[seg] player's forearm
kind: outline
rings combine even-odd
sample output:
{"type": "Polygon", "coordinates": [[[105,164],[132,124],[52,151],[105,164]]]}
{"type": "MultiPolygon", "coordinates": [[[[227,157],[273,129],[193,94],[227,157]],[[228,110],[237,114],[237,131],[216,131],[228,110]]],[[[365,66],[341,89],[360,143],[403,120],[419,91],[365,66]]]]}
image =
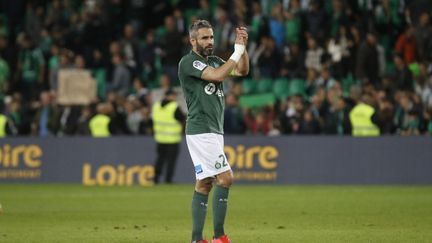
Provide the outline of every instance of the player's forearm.
{"type": "Polygon", "coordinates": [[[238,63],[236,68],[235,70],[237,75],[244,76],[248,75],[249,71],[249,57],[247,52],[245,51],[238,63]]]}
{"type": "Polygon", "coordinates": [[[232,72],[236,67],[242,58],[244,54],[245,50],[245,46],[241,44],[235,44],[234,51],[228,61],[218,68],[207,67],[203,72],[201,77],[205,80],[215,82],[222,82],[226,77],[232,73],[232,72]]]}
{"type": "Polygon", "coordinates": [[[229,74],[233,71],[237,64],[234,60],[230,59],[221,66],[217,68],[210,67],[210,66],[205,69],[202,74],[202,79],[213,82],[221,82],[229,76],[229,74]]]}

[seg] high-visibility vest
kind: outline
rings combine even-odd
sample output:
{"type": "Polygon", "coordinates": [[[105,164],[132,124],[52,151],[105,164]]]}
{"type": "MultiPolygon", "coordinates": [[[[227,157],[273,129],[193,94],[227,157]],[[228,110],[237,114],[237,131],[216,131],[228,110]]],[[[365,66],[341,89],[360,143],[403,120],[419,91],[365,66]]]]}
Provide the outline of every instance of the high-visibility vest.
{"type": "Polygon", "coordinates": [[[363,103],[359,103],[361,104],[356,105],[351,111],[349,115],[352,127],[352,135],[355,136],[378,136],[380,135],[380,131],[378,127],[372,122],[372,117],[375,111],[375,109],[371,106],[363,103]]]}
{"type": "Polygon", "coordinates": [[[159,101],[153,105],[152,112],[154,135],[156,142],[164,144],[170,144],[179,143],[182,138],[182,125],[179,121],[175,119],[175,112],[178,106],[176,102],[170,102],[163,107],[159,101]]]}
{"type": "Polygon", "coordinates": [[[90,120],[89,125],[90,130],[93,137],[108,137],[111,135],[109,129],[109,124],[111,120],[112,119],[108,116],[103,114],[97,114],[90,120]]]}
{"type": "Polygon", "coordinates": [[[1,114],[0,115],[0,137],[4,137],[6,136],[6,132],[7,118],[5,115],[1,114]]]}

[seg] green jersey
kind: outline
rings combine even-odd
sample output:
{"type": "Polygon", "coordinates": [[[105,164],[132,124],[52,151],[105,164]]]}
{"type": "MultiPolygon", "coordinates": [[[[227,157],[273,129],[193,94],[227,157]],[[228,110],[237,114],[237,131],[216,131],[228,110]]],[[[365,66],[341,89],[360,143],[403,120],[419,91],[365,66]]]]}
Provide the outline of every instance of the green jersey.
{"type": "Polygon", "coordinates": [[[178,72],[179,78],[185,97],[188,109],[188,113],[186,125],[186,134],[216,133],[223,134],[223,130],[224,108],[225,104],[224,97],[223,86],[222,82],[210,82],[202,79],[201,76],[205,68],[209,66],[216,68],[226,63],[220,58],[216,56],[210,56],[206,59],[192,51],[180,60],[178,72]]]}

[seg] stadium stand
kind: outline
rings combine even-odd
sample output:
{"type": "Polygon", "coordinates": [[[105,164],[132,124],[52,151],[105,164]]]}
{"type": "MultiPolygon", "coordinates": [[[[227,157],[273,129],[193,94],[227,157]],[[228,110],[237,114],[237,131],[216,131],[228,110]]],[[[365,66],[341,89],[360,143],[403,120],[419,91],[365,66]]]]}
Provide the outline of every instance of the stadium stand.
{"type": "MultiPolygon", "coordinates": [[[[432,2],[424,0],[355,1],[339,0],[285,0],[281,1],[241,0],[162,1],[42,0],[34,1],[0,1],[0,99],[3,113],[8,119],[7,136],[61,136],[88,135],[88,129],[78,129],[95,114],[97,103],[108,102],[112,104],[113,135],[125,135],[142,134],[129,127],[136,122],[145,122],[141,111],[150,109],[154,99],[153,91],[161,88],[160,79],[165,75],[171,79],[169,86],[178,87],[177,64],[181,56],[189,51],[187,27],[192,21],[199,18],[206,18],[214,25],[216,55],[227,58],[232,51],[234,26],[245,25],[249,30],[248,52],[251,58],[251,72],[247,78],[226,80],[226,96],[233,95],[240,101],[237,105],[243,110],[245,124],[264,114],[269,121],[277,120],[280,134],[302,134],[302,129],[294,129],[302,124],[303,114],[312,112],[314,122],[320,125],[315,134],[347,135],[342,129],[324,131],[338,107],[335,100],[343,100],[344,106],[341,112],[348,113],[364,94],[371,95],[376,117],[375,121],[382,134],[403,135],[432,135],[432,26],[431,22],[432,2]],[[66,91],[70,103],[58,103],[65,79],[78,81],[84,71],[90,71],[96,83],[95,88],[96,97],[87,103],[77,98],[86,92],[66,91]],[[65,77],[64,70],[73,70],[73,74],[65,77]],[[133,85],[137,79],[142,85],[133,85]],[[235,85],[239,85],[242,89],[234,89],[235,85]]],[[[245,133],[254,134],[246,129],[245,133]]]]}

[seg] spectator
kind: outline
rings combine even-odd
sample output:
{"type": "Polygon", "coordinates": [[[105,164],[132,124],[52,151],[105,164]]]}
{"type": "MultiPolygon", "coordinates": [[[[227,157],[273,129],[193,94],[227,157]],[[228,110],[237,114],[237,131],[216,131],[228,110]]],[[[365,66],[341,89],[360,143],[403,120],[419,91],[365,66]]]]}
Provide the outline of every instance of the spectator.
{"type": "Polygon", "coordinates": [[[228,48],[233,41],[230,40],[234,37],[231,36],[233,25],[230,21],[225,10],[219,6],[215,11],[214,16],[216,24],[212,25],[214,26],[214,38],[215,54],[223,54],[220,56],[228,55],[224,53],[230,50],[228,48]]]}
{"type": "Polygon", "coordinates": [[[396,53],[400,54],[403,58],[403,59],[406,64],[410,64],[417,60],[417,47],[416,43],[415,30],[413,26],[408,26],[404,32],[405,33],[401,34],[397,40],[395,48],[396,53]]]}
{"type": "Polygon", "coordinates": [[[270,34],[273,39],[275,42],[277,49],[281,48],[284,41],[285,34],[284,31],[285,31],[283,23],[284,18],[283,17],[283,11],[282,4],[278,3],[279,4],[275,4],[272,8],[272,13],[269,22],[269,26],[270,34]]]}
{"type": "MultiPolygon", "coordinates": [[[[7,62],[3,59],[1,53],[0,56],[0,100],[3,98],[8,89],[10,76],[10,68],[7,62]]],[[[1,39],[0,42],[2,41],[1,39]]]]}
{"type": "Polygon", "coordinates": [[[131,74],[129,70],[124,63],[124,56],[120,54],[114,54],[112,58],[112,62],[114,66],[113,75],[111,83],[109,85],[109,90],[118,94],[124,97],[129,93],[129,88],[131,81],[131,74]]]}
{"type": "Polygon", "coordinates": [[[162,60],[163,70],[170,78],[173,83],[177,85],[179,84],[177,70],[178,62],[180,59],[182,54],[181,49],[182,51],[182,41],[181,43],[182,38],[181,34],[178,30],[173,16],[167,16],[165,19],[165,26],[166,32],[160,41],[161,45],[163,49],[162,60]]]}
{"type": "Polygon", "coordinates": [[[309,3],[309,7],[305,14],[304,21],[305,29],[305,37],[308,39],[313,38],[319,43],[323,43],[326,37],[326,33],[328,33],[328,20],[327,22],[328,17],[322,7],[319,1],[315,0],[311,0],[309,3]]]}
{"type": "Polygon", "coordinates": [[[325,126],[322,131],[326,134],[343,135],[350,135],[352,130],[349,116],[350,108],[347,104],[346,100],[339,96],[331,98],[329,109],[325,117],[325,126]]]}
{"type": "Polygon", "coordinates": [[[420,121],[421,120],[419,110],[420,112],[420,107],[417,107],[410,96],[408,92],[400,92],[399,96],[397,99],[397,107],[395,113],[394,121],[397,128],[397,133],[401,135],[419,135],[420,121]]]}
{"type": "Polygon", "coordinates": [[[260,45],[252,58],[252,63],[258,72],[258,77],[265,78],[276,78],[279,74],[280,70],[281,56],[280,56],[274,40],[270,37],[262,37],[260,45]]]}
{"type": "Polygon", "coordinates": [[[133,89],[132,94],[129,95],[129,97],[132,97],[140,102],[142,105],[147,106],[151,104],[150,90],[144,86],[140,79],[136,77],[133,81],[133,89]]]}
{"type": "Polygon", "coordinates": [[[236,96],[232,94],[228,94],[226,98],[226,105],[224,113],[224,130],[226,134],[243,134],[244,132],[244,124],[242,110],[240,106],[239,105],[238,100],[236,96]]]}
{"type": "Polygon", "coordinates": [[[419,20],[419,24],[416,26],[414,35],[415,35],[416,46],[417,48],[417,52],[420,61],[431,61],[432,59],[432,26],[430,22],[430,14],[426,12],[423,12],[420,17],[419,20]]]}
{"type": "Polygon", "coordinates": [[[145,38],[145,42],[141,49],[141,56],[142,66],[141,68],[142,72],[141,77],[145,80],[154,80],[156,77],[157,72],[156,67],[156,57],[160,54],[161,50],[157,45],[155,41],[155,39],[154,32],[150,30],[151,31],[148,31],[145,38]]]}
{"type": "Polygon", "coordinates": [[[295,134],[299,133],[300,125],[302,118],[302,114],[305,108],[303,102],[302,97],[298,95],[294,95],[294,96],[289,97],[287,101],[288,101],[286,105],[283,105],[283,113],[281,117],[281,126],[285,134],[295,134]]]}
{"type": "Polygon", "coordinates": [[[128,130],[132,133],[130,134],[135,134],[135,135],[139,133],[139,128],[142,118],[140,110],[141,105],[140,104],[139,100],[138,100],[134,98],[128,98],[124,104],[124,108],[126,115],[126,121],[128,128],[128,130]]]}
{"type": "Polygon", "coordinates": [[[312,68],[318,71],[322,70],[321,69],[321,59],[324,53],[324,50],[317,44],[316,39],[312,37],[308,37],[307,40],[307,48],[305,62],[305,67],[308,68],[312,68]]]}
{"type": "Polygon", "coordinates": [[[270,108],[266,106],[266,109],[261,110],[257,111],[256,110],[257,114],[254,114],[252,110],[249,110],[246,115],[245,120],[246,125],[247,129],[248,132],[253,135],[267,135],[269,132],[272,126],[272,112],[270,108]]]}
{"type": "Polygon", "coordinates": [[[283,58],[281,66],[280,76],[285,77],[291,78],[300,77],[304,76],[305,68],[305,63],[304,56],[300,49],[300,45],[292,43],[288,47],[287,49],[285,46],[283,58]]]}
{"type": "Polygon", "coordinates": [[[140,110],[141,114],[141,118],[142,118],[139,124],[139,134],[142,135],[153,135],[153,122],[151,117],[151,113],[149,108],[145,106],[142,106],[140,110]]]}
{"type": "Polygon", "coordinates": [[[135,30],[133,26],[129,24],[124,26],[123,35],[123,37],[120,42],[122,47],[122,54],[123,52],[125,58],[124,62],[129,69],[134,74],[138,73],[138,64],[141,63],[140,58],[139,60],[140,47],[139,43],[135,35],[135,30]]]}
{"type": "Polygon", "coordinates": [[[383,97],[383,98],[379,103],[379,110],[378,123],[380,130],[381,134],[386,135],[393,134],[396,130],[396,128],[393,121],[394,117],[394,106],[390,100],[389,98],[383,97]]]}
{"type": "Polygon", "coordinates": [[[172,86],[170,76],[166,74],[162,74],[159,78],[159,87],[152,90],[152,102],[157,102],[163,99],[163,98],[165,94],[168,90],[172,89],[172,86]]]}
{"type": "Polygon", "coordinates": [[[402,90],[411,91],[413,90],[413,77],[412,73],[408,67],[408,66],[404,61],[401,55],[395,54],[394,57],[395,69],[394,76],[395,84],[397,88],[402,90]]]}
{"type": "Polygon", "coordinates": [[[340,26],[337,33],[335,37],[330,39],[327,48],[328,53],[331,55],[332,67],[332,72],[336,78],[348,77],[347,76],[350,70],[351,62],[351,58],[352,56],[350,52],[350,48],[353,44],[352,40],[349,38],[348,33],[345,26],[340,26]]]}
{"type": "Polygon", "coordinates": [[[416,78],[415,87],[415,93],[421,97],[422,102],[426,108],[432,108],[432,76],[430,72],[428,71],[426,63],[421,63],[420,66],[420,75],[416,78]]]}
{"type": "Polygon", "coordinates": [[[77,121],[77,129],[76,134],[81,135],[91,135],[89,123],[92,115],[92,112],[90,106],[84,106],[80,111],[80,115],[77,121]]]}
{"type": "Polygon", "coordinates": [[[24,34],[18,40],[21,47],[19,54],[18,64],[17,69],[19,86],[23,94],[24,99],[27,101],[35,100],[38,96],[41,90],[47,87],[44,81],[45,71],[45,62],[44,58],[40,49],[36,47],[34,43],[28,35],[24,34]]]}
{"type": "Polygon", "coordinates": [[[311,109],[307,109],[302,115],[302,119],[300,123],[299,130],[299,134],[309,135],[314,134],[318,134],[322,131],[321,130],[319,122],[314,116],[311,109]]]}
{"type": "Polygon", "coordinates": [[[66,49],[60,50],[59,56],[58,57],[58,61],[55,61],[56,48],[56,46],[53,46],[53,53],[52,51],[53,56],[50,62],[49,82],[50,90],[51,91],[56,93],[58,89],[59,75],[60,70],[65,69],[71,68],[72,66],[73,53],[70,51],[66,49]]]}
{"type": "Polygon", "coordinates": [[[366,37],[366,38],[361,44],[359,48],[357,53],[356,68],[356,75],[357,79],[362,80],[363,83],[372,83],[377,85],[379,82],[379,74],[380,70],[379,61],[379,55],[377,47],[377,38],[375,34],[371,32],[369,32],[366,37]]]}
{"type": "Polygon", "coordinates": [[[57,107],[51,95],[48,91],[44,91],[40,93],[40,98],[38,106],[36,110],[36,114],[32,123],[32,134],[40,137],[44,137],[55,136],[59,128],[59,112],[57,107]]]}

